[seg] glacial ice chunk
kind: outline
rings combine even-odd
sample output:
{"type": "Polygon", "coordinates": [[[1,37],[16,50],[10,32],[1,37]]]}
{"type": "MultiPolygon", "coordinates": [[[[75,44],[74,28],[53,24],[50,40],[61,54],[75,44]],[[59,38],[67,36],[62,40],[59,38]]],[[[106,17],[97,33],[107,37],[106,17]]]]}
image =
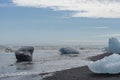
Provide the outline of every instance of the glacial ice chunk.
{"type": "Polygon", "coordinates": [[[104,73],[115,74],[120,73],[120,55],[118,54],[113,54],[109,56],[97,61],[92,63],[89,65],[88,66],[91,71],[95,73],[104,73]]]}
{"type": "Polygon", "coordinates": [[[119,53],[120,55],[120,42],[115,38],[110,38],[109,41],[108,52],[115,53],[119,53]]]}
{"type": "Polygon", "coordinates": [[[62,54],[79,54],[79,51],[76,50],[72,48],[68,47],[64,48],[62,48],[59,50],[61,53],[62,54]]]}

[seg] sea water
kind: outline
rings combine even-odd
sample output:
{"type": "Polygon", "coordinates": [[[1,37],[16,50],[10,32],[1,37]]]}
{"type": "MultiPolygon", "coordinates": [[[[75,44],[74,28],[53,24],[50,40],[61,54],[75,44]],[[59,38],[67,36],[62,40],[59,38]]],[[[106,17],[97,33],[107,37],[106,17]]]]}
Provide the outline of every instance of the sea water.
{"type": "Polygon", "coordinates": [[[59,47],[58,49],[54,49],[51,47],[47,48],[49,49],[35,49],[34,53],[33,54],[33,61],[31,62],[25,62],[17,63],[16,60],[14,52],[9,53],[3,52],[5,51],[0,52],[0,80],[39,80],[46,76],[49,76],[47,75],[41,76],[38,74],[48,73],[52,74],[54,72],[63,70],[73,68],[79,67],[87,65],[91,63],[92,62],[88,60],[87,57],[96,55],[104,53],[103,52],[101,47],[85,47],[85,49],[81,49],[78,47],[76,47],[80,53],[81,54],[73,55],[61,55],[59,51],[59,47]]]}

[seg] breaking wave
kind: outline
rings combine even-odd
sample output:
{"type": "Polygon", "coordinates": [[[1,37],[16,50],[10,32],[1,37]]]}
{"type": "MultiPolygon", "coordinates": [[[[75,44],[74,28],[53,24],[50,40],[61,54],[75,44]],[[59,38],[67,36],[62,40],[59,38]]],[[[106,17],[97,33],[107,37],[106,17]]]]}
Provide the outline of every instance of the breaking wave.
{"type": "Polygon", "coordinates": [[[21,76],[34,75],[39,75],[41,73],[39,72],[17,72],[15,73],[10,73],[0,74],[0,78],[12,77],[17,76],[21,76]]]}

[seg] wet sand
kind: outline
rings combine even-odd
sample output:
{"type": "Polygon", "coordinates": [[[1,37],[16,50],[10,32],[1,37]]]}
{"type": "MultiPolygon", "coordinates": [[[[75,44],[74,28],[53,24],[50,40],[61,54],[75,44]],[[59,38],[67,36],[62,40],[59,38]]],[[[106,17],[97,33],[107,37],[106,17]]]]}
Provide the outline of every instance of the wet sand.
{"type": "MultiPolygon", "coordinates": [[[[44,80],[120,80],[120,74],[95,74],[91,72],[87,66],[82,66],[84,67],[80,67],[66,70],[60,71],[54,73],[53,76],[50,76],[43,79],[44,80]]],[[[91,61],[95,61],[105,57],[106,56],[112,55],[109,53],[105,53],[107,54],[103,54],[96,56],[90,57],[87,59],[93,60],[91,61]]]]}
{"type": "Polygon", "coordinates": [[[105,54],[101,54],[96,56],[89,57],[87,58],[91,61],[96,61],[101,59],[105,57],[106,56],[112,55],[112,53],[103,53],[105,54]]]}

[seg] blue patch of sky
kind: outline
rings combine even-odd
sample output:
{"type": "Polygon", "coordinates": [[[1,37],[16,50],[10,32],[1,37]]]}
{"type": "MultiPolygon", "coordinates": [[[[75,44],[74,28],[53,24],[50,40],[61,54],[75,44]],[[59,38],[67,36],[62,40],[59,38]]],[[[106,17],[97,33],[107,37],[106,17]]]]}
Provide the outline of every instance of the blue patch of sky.
{"type": "MultiPolygon", "coordinates": [[[[47,8],[46,9],[36,8],[17,7],[1,7],[0,10],[0,34],[3,34],[0,36],[1,38],[1,42],[11,43],[11,42],[15,40],[17,42],[26,42],[30,43],[35,41],[36,42],[48,41],[49,42],[53,41],[66,40],[72,40],[89,39],[93,38],[95,39],[99,39],[103,40],[101,38],[97,38],[94,36],[106,34],[119,33],[120,25],[120,19],[112,19],[94,18],[77,18],[67,17],[73,12],[61,11],[52,11],[51,9],[47,8]],[[105,26],[110,27],[107,29],[92,29],[95,27],[103,27],[105,26]]],[[[3,1],[5,0],[1,0],[1,3],[7,3],[3,1]]],[[[9,0],[7,0],[8,2],[9,4],[9,0]]]]}

